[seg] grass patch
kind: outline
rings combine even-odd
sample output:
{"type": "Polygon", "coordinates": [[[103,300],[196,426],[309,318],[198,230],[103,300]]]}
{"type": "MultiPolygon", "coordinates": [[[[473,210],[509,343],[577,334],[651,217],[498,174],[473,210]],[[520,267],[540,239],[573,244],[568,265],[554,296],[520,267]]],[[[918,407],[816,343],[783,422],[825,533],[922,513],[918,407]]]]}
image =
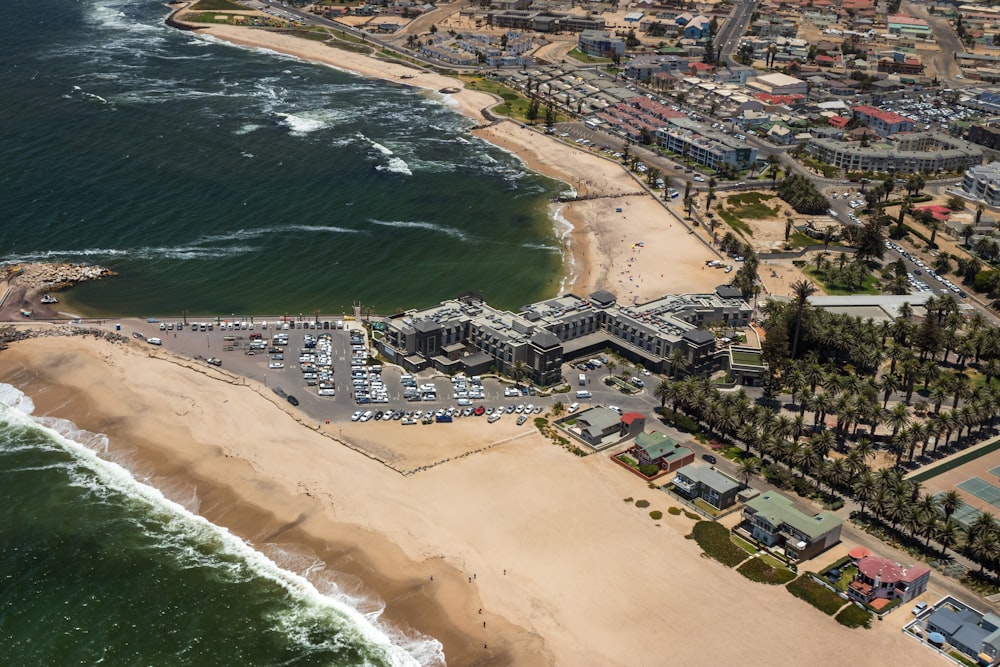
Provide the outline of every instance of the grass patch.
{"type": "Polygon", "coordinates": [[[962,664],[967,665],[970,667],[977,667],[977,663],[973,661],[963,654],[955,650],[953,650],[948,653],[949,656],[962,664]]]}
{"type": "Polygon", "coordinates": [[[866,272],[860,286],[840,280],[838,276],[840,272],[835,268],[830,268],[818,271],[812,266],[802,266],[802,272],[822,286],[825,292],[831,295],[870,294],[874,295],[882,293],[878,286],[878,279],[870,272],[866,272]]]}
{"type": "Polygon", "coordinates": [[[627,497],[623,500],[626,504],[630,504],[635,500],[631,497],[627,497]]]}
{"type": "Polygon", "coordinates": [[[663,513],[662,512],[658,510],[654,510],[649,513],[651,519],[659,521],[663,517],[663,513]]]}
{"type": "Polygon", "coordinates": [[[776,197],[774,193],[768,193],[752,191],[730,195],[727,199],[728,204],[743,207],[747,207],[759,205],[776,197]]]}
{"type": "Polygon", "coordinates": [[[762,366],[762,354],[757,352],[737,351],[732,351],[731,354],[734,364],[752,366],[762,366]]]}
{"type": "Polygon", "coordinates": [[[685,516],[690,519],[695,521],[699,521],[703,518],[698,514],[693,512],[688,511],[684,511],[685,516]]]}
{"type": "Polygon", "coordinates": [[[744,222],[731,211],[721,207],[718,207],[717,211],[720,217],[731,227],[737,232],[746,236],[753,236],[753,230],[744,222]]]}
{"type": "Polygon", "coordinates": [[[835,593],[815,581],[805,574],[787,584],[786,588],[793,595],[807,602],[827,615],[833,615],[844,604],[844,600],[835,593]]]}
{"type": "Polygon", "coordinates": [[[950,459],[945,463],[932,469],[913,476],[910,479],[916,482],[922,482],[954,469],[969,462],[993,452],[1000,448],[1000,439],[997,440],[977,450],[960,455],[950,459]]]}
{"type": "Polygon", "coordinates": [[[838,623],[849,628],[856,628],[860,627],[869,628],[871,623],[872,616],[868,612],[854,604],[850,604],[839,613],[835,617],[838,623]]]}
{"type": "Polygon", "coordinates": [[[577,48],[574,48],[567,54],[571,57],[583,63],[609,63],[613,62],[612,59],[592,56],[581,51],[577,48]]]}
{"type": "Polygon", "coordinates": [[[645,499],[641,499],[636,501],[635,502],[635,506],[639,508],[645,508],[649,507],[650,503],[646,500],[645,499]]]}
{"type": "MultiPolygon", "coordinates": [[[[478,77],[465,77],[459,77],[464,82],[466,87],[474,90],[486,92],[500,97],[503,101],[490,109],[493,113],[509,117],[525,124],[531,124],[527,117],[529,102],[528,98],[494,80],[478,77]]],[[[545,111],[544,104],[539,111],[539,119],[544,119],[545,111]]],[[[557,114],[555,122],[564,121],[564,117],[557,114]]]]}
{"type": "Polygon", "coordinates": [[[692,535],[702,549],[707,555],[729,567],[734,567],[747,558],[747,554],[731,541],[729,530],[715,522],[707,521],[700,521],[693,526],[692,535]]]}
{"type": "Polygon", "coordinates": [[[193,9],[204,11],[247,11],[247,7],[231,0],[198,0],[193,9]]]}
{"type": "Polygon", "coordinates": [[[667,512],[674,516],[679,516],[681,513],[681,509],[676,507],[670,507],[667,512]]]}
{"type": "Polygon", "coordinates": [[[802,232],[796,231],[790,234],[787,244],[795,248],[802,248],[817,245],[822,245],[822,242],[812,238],[802,232]]]}
{"type": "Polygon", "coordinates": [[[746,551],[750,555],[754,554],[759,550],[756,546],[748,541],[738,536],[739,535],[732,534],[731,539],[735,544],[746,551]]]}
{"type": "Polygon", "coordinates": [[[708,503],[699,497],[694,499],[694,504],[699,508],[708,514],[713,517],[717,516],[721,512],[713,507],[708,503]]]}
{"type": "Polygon", "coordinates": [[[752,581],[770,585],[783,585],[788,583],[797,576],[788,569],[784,567],[775,567],[765,561],[761,558],[752,558],[736,569],[744,576],[752,581]]]}

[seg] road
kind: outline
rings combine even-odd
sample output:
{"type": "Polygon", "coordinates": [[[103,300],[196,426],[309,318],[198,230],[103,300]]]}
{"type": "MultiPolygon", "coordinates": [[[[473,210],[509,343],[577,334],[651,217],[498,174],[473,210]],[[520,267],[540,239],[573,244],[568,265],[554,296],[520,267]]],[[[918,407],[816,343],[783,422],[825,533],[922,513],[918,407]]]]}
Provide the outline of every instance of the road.
{"type": "Polygon", "coordinates": [[[738,0],[734,6],[731,12],[714,38],[714,42],[717,48],[721,47],[721,60],[732,66],[739,65],[731,56],[737,47],[740,39],[743,35],[760,0],[738,0]]]}
{"type": "Polygon", "coordinates": [[[960,87],[965,85],[954,54],[965,52],[965,48],[961,41],[956,34],[950,21],[938,15],[929,14],[926,5],[907,1],[901,4],[901,13],[905,15],[926,20],[930,26],[936,43],[939,49],[937,54],[924,58],[925,64],[931,65],[936,71],[939,81],[955,87],[960,87]]]}

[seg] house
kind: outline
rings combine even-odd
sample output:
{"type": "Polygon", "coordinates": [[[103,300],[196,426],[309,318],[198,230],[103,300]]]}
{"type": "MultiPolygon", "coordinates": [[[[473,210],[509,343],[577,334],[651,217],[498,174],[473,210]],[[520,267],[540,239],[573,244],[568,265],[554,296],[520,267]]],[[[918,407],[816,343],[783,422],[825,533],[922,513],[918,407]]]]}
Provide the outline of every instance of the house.
{"type": "Polygon", "coordinates": [[[858,573],[848,586],[847,594],[852,599],[875,606],[877,600],[900,600],[905,603],[926,591],[930,575],[930,569],[925,566],[913,566],[906,568],[888,559],[871,555],[867,555],[857,560],[858,573]]]}
{"type": "Polygon", "coordinates": [[[636,412],[628,412],[620,416],[620,422],[621,426],[620,431],[623,436],[636,436],[640,434],[644,431],[646,420],[643,414],[636,412]]]}
{"type": "Polygon", "coordinates": [[[680,445],[670,437],[659,432],[637,434],[630,452],[638,461],[640,465],[657,465],[661,470],[670,472],[694,462],[694,453],[692,449],[680,445]]]}
{"type": "Polygon", "coordinates": [[[941,634],[949,645],[976,660],[980,664],[995,665],[1000,654],[1000,617],[990,613],[983,614],[969,607],[950,605],[938,607],[928,618],[926,624],[928,634],[935,632],[941,634]]]}
{"type": "Polygon", "coordinates": [[[951,213],[950,209],[944,206],[938,205],[928,205],[926,206],[916,207],[914,211],[928,211],[933,218],[938,221],[944,221],[948,220],[951,213]]]}
{"type": "Polygon", "coordinates": [[[687,39],[693,39],[698,40],[706,38],[709,34],[710,28],[710,20],[701,14],[690,19],[684,26],[684,37],[687,39]]]}
{"type": "Polygon", "coordinates": [[[693,464],[694,463],[678,468],[672,482],[674,489],[678,494],[690,500],[700,498],[716,509],[721,510],[728,508],[736,501],[738,493],[742,487],[740,483],[711,467],[693,464]]]}
{"type": "Polygon", "coordinates": [[[770,547],[782,547],[790,560],[807,560],[819,554],[839,541],[843,521],[830,512],[823,511],[814,516],[809,516],[797,510],[789,499],[772,490],[750,501],[744,506],[741,527],[755,539],[770,547]]]}
{"type": "Polygon", "coordinates": [[[772,73],[763,75],[750,79],[746,85],[758,91],[772,95],[806,95],[808,86],[806,81],[787,75],[779,73],[772,73]]]}
{"type": "Polygon", "coordinates": [[[581,412],[576,421],[579,436],[588,444],[596,448],[602,445],[605,438],[612,436],[618,437],[621,433],[622,425],[621,417],[616,411],[603,407],[597,407],[581,412]]]}
{"type": "Polygon", "coordinates": [[[609,58],[615,55],[624,55],[625,45],[624,40],[617,38],[612,38],[608,33],[601,30],[584,30],[579,34],[578,41],[578,47],[581,52],[594,57],[602,57],[609,58]]]}

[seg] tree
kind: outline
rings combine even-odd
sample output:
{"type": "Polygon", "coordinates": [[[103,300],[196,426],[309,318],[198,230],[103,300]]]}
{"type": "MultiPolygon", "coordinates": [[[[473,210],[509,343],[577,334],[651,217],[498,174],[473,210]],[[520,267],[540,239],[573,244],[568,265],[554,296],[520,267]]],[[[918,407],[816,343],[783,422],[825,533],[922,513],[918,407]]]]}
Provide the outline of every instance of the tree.
{"type": "Polygon", "coordinates": [[[741,482],[744,487],[748,486],[749,482],[760,470],[760,460],[754,457],[747,457],[739,461],[739,466],[736,475],[737,479],[741,482]]]}
{"type": "Polygon", "coordinates": [[[556,121],[557,116],[553,102],[551,100],[547,102],[545,109],[545,124],[547,128],[551,128],[556,121]]]}
{"type": "Polygon", "coordinates": [[[526,117],[529,122],[533,124],[539,116],[540,102],[537,97],[532,96],[529,101],[526,113],[526,117]]]}
{"type": "Polygon", "coordinates": [[[810,281],[800,280],[792,283],[791,286],[796,308],[795,327],[795,331],[792,342],[791,355],[793,359],[796,357],[801,330],[801,326],[803,315],[808,298],[817,292],[817,287],[810,281]]]}

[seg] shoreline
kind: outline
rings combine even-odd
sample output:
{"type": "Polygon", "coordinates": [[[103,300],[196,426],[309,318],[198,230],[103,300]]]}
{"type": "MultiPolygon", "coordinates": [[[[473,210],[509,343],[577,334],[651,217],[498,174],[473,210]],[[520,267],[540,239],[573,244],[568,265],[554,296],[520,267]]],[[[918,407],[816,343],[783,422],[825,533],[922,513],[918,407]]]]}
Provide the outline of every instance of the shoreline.
{"type": "MultiPolygon", "coordinates": [[[[503,665],[508,664],[543,665],[531,657],[544,651],[541,640],[493,612],[480,615],[471,610],[485,607],[476,586],[468,586],[465,574],[441,557],[415,560],[383,535],[352,522],[344,522],[331,515],[328,494],[321,489],[283,484],[229,446],[201,438],[179,423],[152,439],[144,425],[111,406],[116,402],[133,406],[152,398],[129,391],[125,370],[138,358],[142,366],[148,362],[125,345],[107,355],[102,342],[73,338],[73,358],[93,371],[113,359],[126,363],[109,365],[122,382],[115,388],[97,381],[109,394],[99,397],[85,388],[93,372],[60,374],[55,365],[37,362],[66,340],[54,337],[20,341],[4,352],[5,362],[0,381],[15,385],[35,402],[34,416],[51,415],[70,420],[80,430],[107,435],[108,447],[99,456],[125,466],[137,481],[157,488],[169,499],[236,535],[283,568],[310,579],[309,572],[298,571],[286,561],[304,558],[323,562],[320,575],[332,579],[348,599],[365,601],[358,609],[363,614],[383,608],[375,624],[392,639],[440,641],[449,664],[503,665]],[[483,636],[467,629],[485,620],[490,624],[489,652],[482,651],[483,636]]],[[[223,381],[222,392],[240,394],[239,402],[265,402],[259,410],[268,410],[267,398],[256,396],[244,386],[223,381]]],[[[167,374],[189,374],[187,367],[171,365],[167,374]]],[[[347,457],[365,458],[347,447],[341,449],[347,457]]],[[[302,429],[308,439],[327,440],[302,429]]],[[[280,412],[274,412],[281,421],[292,421],[280,412]]]]}
{"type": "MultiPolygon", "coordinates": [[[[414,88],[437,96],[478,125],[469,133],[515,156],[529,170],[566,184],[578,196],[590,199],[562,203],[562,218],[573,228],[560,240],[559,227],[563,223],[548,212],[553,235],[561,242],[564,253],[563,268],[556,284],[564,288],[561,292],[572,292],[584,296],[602,288],[615,293],[622,301],[641,302],[669,293],[711,291],[724,277],[705,275],[704,263],[718,257],[684,229],[675,213],[669,213],[654,195],[644,190],[619,162],[584,150],[505,118],[489,121],[483,112],[500,102],[491,94],[466,88],[459,80],[400,63],[386,61],[293,36],[247,27],[214,24],[201,27],[196,33],[226,44],[294,57],[307,62],[330,66],[354,75],[414,88]],[[631,207],[627,233],[621,236],[620,225],[627,217],[616,214],[624,205],[631,207]],[[634,261],[634,243],[644,242],[642,267],[634,261]],[[633,275],[644,267],[650,268],[640,281],[633,275]],[[458,89],[453,93],[441,93],[442,89],[458,89]],[[653,237],[665,242],[654,246],[653,237]]],[[[184,8],[175,13],[175,21],[183,22],[184,8]]]]}
{"type": "MultiPolygon", "coordinates": [[[[441,642],[450,665],[640,665],[667,649],[675,662],[769,665],[775,655],[794,654],[802,661],[821,662],[835,644],[844,662],[881,665],[888,654],[917,667],[940,660],[901,633],[901,613],[866,631],[848,629],[779,588],[757,584],[703,557],[687,535],[693,522],[682,514],[655,521],[622,498],[647,497],[655,508],[665,511],[672,502],[596,454],[578,459],[534,432],[411,475],[402,475],[336,442],[338,429],[347,440],[392,444],[398,423],[313,426],[294,410],[273,401],[243,379],[197,370],[164,353],[130,341],[115,345],[88,337],[39,337],[13,343],[5,353],[0,380],[17,386],[36,402],[35,414],[67,418],[80,428],[109,435],[105,458],[125,463],[134,476],[217,525],[223,526],[282,564],[281,553],[319,558],[345,592],[372,591],[385,602],[385,623],[404,632],[414,629],[441,642]],[[720,608],[741,622],[718,625],[720,608]],[[725,631],[726,642],[711,638],[725,631]]],[[[454,423],[446,439],[436,427],[407,431],[405,449],[441,448],[454,438],[483,437],[473,421],[454,423]]]]}

